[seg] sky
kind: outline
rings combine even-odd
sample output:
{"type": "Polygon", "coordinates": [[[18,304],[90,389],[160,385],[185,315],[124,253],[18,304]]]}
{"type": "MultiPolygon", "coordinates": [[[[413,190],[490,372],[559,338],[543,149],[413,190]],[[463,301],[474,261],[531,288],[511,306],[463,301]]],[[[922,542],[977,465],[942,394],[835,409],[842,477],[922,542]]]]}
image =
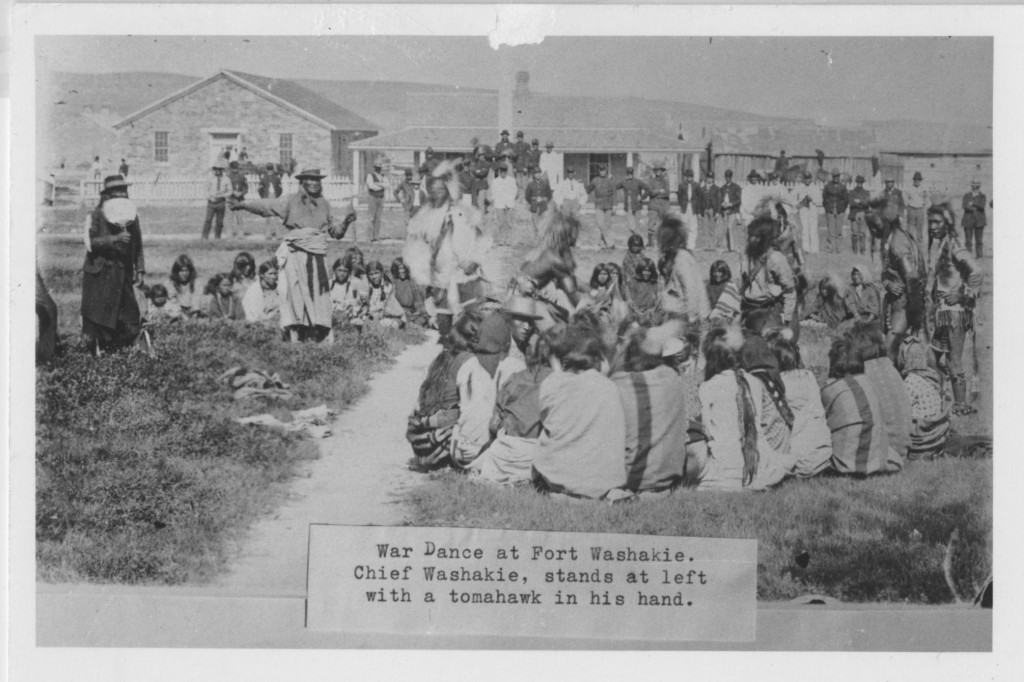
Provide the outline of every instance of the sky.
{"type": "Polygon", "coordinates": [[[814,119],[823,124],[840,124],[871,120],[908,119],[990,126],[993,96],[993,40],[986,37],[870,37],[866,38],[806,37],[653,37],[547,37],[541,44],[492,49],[485,38],[409,36],[312,37],[62,36],[38,38],[39,67],[75,72],[160,71],[205,77],[224,67],[279,78],[406,81],[494,89],[515,70],[528,70],[533,91],[579,95],[615,95],[674,100],[770,115],[814,119]]]}

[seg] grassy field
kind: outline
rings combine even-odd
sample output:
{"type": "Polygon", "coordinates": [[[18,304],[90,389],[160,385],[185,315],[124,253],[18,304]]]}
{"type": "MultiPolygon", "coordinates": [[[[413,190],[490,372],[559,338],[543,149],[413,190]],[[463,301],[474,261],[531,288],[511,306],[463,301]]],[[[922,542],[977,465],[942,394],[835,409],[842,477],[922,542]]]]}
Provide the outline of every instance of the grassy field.
{"type": "MultiPolygon", "coordinates": [[[[207,579],[223,567],[232,538],[277,502],[283,486],[303,460],[315,456],[315,444],[282,434],[250,431],[230,421],[243,411],[213,379],[224,369],[238,363],[279,372],[298,396],[280,407],[307,407],[324,401],[341,409],[365,391],[367,379],[412,338],[409,334],[343,336],[335,347],[284,347],[271,331],[227,324],[193,323],[156,330],[161,361],[130,355],[96,361],[69,351],[54,367],[37,374],[37,553],[41,579],[189,583],[207,579]]],[[[985,576],[991,557],[991,462],[955,460],[911,465],[897,477],[857,482],[832,478],[783,485],[778,491],[756,496],[675,495],[619,508],[562,504],[524,490],[500,490],[473,485],[458,476],[435,476],[411,497],[415,524],[751,537],[761,540],[760,596],[769,600],[815,591],[850,600],[941,602],[953,598],[942,579],[941,564],[953,527],[961,530],[953,573],[963,595],[985,576]],[[812,557],[806,571],[791,564],[802,550],[812,557]]],[[[38,242],[40,270],[58,306],[62,339],[73,349],[79,330],[83,213],[61,209],[40,217],[50,234],[38,242]]],[[[147,281],[166,281],[172,261],[181,252],[193,256],[201,283],[214,273],[229,270],[235,252],[247,250],[259,261],[271,256],[277,243],[258,239],[214,242],[154,238],[146,242],[147,281]]],[[[955,418],[959,434],[992,434],[991,290],[989,278],[980,306],[978,332],[979,378],[978,415],[955,418]]],[[[145,235],[198,233],[202,209],[143,208],[140,212],[145,235]]],[[[583,280],[598,261],[622,261],[627,230],[622,216],[612,223],[619,249],[598,252],[592,218],[585,216],[578,271],[583,280]]],[[[512,248],[502,250],[503,278],[515,270],[533,241],[527,215],[518,214],[512,248]]],[[[802,342],[805,361],[823,377],[829,336],[820,330],[806,329],[802,342]]],[[[860,257],[809,255],[807,273],[812,280],[832,270],[845,275],[860,257]]],[[[400,253],[400,241],[363,246],[368,260],[388,261],[400,253]]],[[[395,211],[385,213],[385,237],[403,235],[405,219],[395,211]]],[[[705,249],[702,235],[696,256],[705,267],[720,255],[705,249]]],[[[329,260],[340,255],[352,240],[330,244],[329,260]]],[[[727,258],[737,273],[737,257],[727,258]]],[[[365,222],[356,223],[363,238],[365,222]]]]}
{"type": "MultiPolygon", "coordinates": [[[[370,330],[361,335],[343,331],[334,345],[284,345],[275,328],[218,321],[193,321],[157,326],[153,333],[160,357],[156,361],[141,353],[124,353],[95,359],[78,349],[81,249],[77,241],[47,244],[40,255],[42,273],[59,307],[60,330],[65,352],[50,365],[38,368],[36,387],[37,435],[36,479],[37,569],[40,579],[51,581],[194,583],[214,577],[230,557],[232,542],[261,515],[273,509],[302,462],[318,457],[318,444],[292,434],[234,423],[235,418],[268,411],[286,420],[287,411],[324,404],[340,412],[366,392],[371,377],[392,361],[405,344],[423,338],[419,332],[370,330]],[[291,386],[292,398],[233,402],[230,391],[215,380],[224,370],[237,365],[277,372],[291,386]]],[[[234,250],[208,246],[188,249],[205,273],[228,269],[234,250]]],[[[181,245],[150,245],[147,251],[154,280],[164,278],[181,245]]]]}

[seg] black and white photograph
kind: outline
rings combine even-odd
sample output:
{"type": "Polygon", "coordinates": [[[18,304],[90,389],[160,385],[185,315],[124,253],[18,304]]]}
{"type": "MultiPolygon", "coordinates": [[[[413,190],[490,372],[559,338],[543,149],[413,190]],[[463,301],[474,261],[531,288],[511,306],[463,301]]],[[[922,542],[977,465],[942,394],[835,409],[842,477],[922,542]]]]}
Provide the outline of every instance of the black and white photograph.
{"type": "MultiPolygon", "coordinates": [[[[994,556],[1019,551],[995,540],[995,458],[1014,459],[1011,420],[1021,413],[1009,366],[994,362],[996,271],[1002,277],[1000,335],[1013,347],[1013,212],[1014,147],[995,165],[997,103],[1019,110],[997,48],[1019,30],[979,13],[968,31],[952,7],[880,11],[874,26],[853,7],[773,8],[430,6],[407,7],[207,6],[209,22],[178,9],[106,4],[84,21],[84,7],[15,12],[15,79],[12,232],[11,370],[11,491],[13,607],[23,612],[21,671],[60,650],[372,650],[641,651],[995,652],[994,556]],[[27,296],[35,292],[34,369],[29,365],[27,296]]],[[[931,679],[965,674],[960,657],[931,679]]],[[[915,679],[905,661],[889,678],[915,679]]],[[[1001,468],[1003,504],[1015,493],[1001,468]]]]}

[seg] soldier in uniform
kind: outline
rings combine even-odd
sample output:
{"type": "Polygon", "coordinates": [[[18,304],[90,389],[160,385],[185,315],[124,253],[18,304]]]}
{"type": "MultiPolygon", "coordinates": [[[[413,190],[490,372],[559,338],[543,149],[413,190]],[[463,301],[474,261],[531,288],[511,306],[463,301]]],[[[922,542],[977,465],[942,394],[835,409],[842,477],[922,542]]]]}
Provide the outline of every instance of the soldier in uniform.
{"type": "Polygon", "coordinates": [[[663,161],[653,163],[654,176],[648,184],[650,198],[648,204],[648,244],[654,246],[655,232],[660,224],[664,215],[670,209],[670,188],[669,181],[665,174],[665,166],[663,161]]]}
{"type": "Polygon", "coordinates": [[[983,256],[983,231],[987,224],[986,215],[986,209],[987,199],[984,193],[980,193],[980,183],[977,179],[971,181],[971,191],[964,195],[962,201],[963,215],[961,223],[965,239],[965,246],[969,248],[973,242],[975,246],[975,257],[979,259],[983,256]]]}
{"type": "Polygon", "coordinates": [[[626,167],[626,178],[617,187],[623,190],[624,198],[624,207],[631,235],[637,234],[637,214],[641,211],[643,202],[649,194],[649,189],[644,182],[635,178],[633,167],[626,167]]]}
{"type": "Polygon", "coordinates": [[[702,191],[703,210],[702,229],[706,235],[716,235],[716,240],[718,235],[717,224],[717,217],[720,205],[720,188],[714,184],[715,176],[714,172],[709,170],[705,176],[702,191]]]}
{"type": "Polygon", "coordinates": [[[547,210],[553,195],[552,190],[539,167],[531,168],[533,179],[528,184],[525,190],[525,198],[530,210],[535,237],[540,237],[539,225],[541,218],[547,210]]]}
{"type": "Polygon", "coordinates": [[[514,156],[514,145],[509,139],[509,130],[502,130],[500,134],[500,140],[494,147],[494,155],[496,160],[500,160],[514,156]]]}
{"type": "Polygon", "coordinates": [[[858,175],[855,179],[855,188],[849,192],[849,218],[851,226],[852,240],[852,249],[854,254],[858,253],[865,254],[867,238],[867,225],[865,217],[871,197],[869,191],[862,186],[865,181],[864,176],[858,175]]]}
{"type": "Polygon", "coordinates": [[[930,268],[930,279],[928,283],[928,295],[932,307],[934,330],[931,341],[938,363],[949,374],[954,398],[953,414],[972,414],[977,411],[968,401],[963,356],[967,331],[974,331],[974,311],[976,299],[980,294],[983,278],[981,270],[967,247],[959,242],[954,227],[954,215],[948,204],[931,207],[928,212],[929,237],[938,244],[930,268]]]}
{"type": "Polygon", "coordinates": [[[699,230],[699,218],[703,213],[703,197],[700,185],[694,181],[694,171],[688,167],[684,172],[684,179],[678,187],[677,198],[684,223],[687,230],[687,249],[691,251],[695,250],[697,242],[697,237],[699,230]]]}
{"type": "Polygon", "coordinates": [[[827,236],[827,252],[832,253],[842,253],[841,242],[843,227],[843,221],[849,204],[847,188],[840,180],[841,174],[837,168],[832,171],[832,180],[823,187],[822,201],[826,216],[827,236]]]}
{"type": "Polygon", "coordinates": [[[530,144],[524,141],[524,132],[520,130],[516,134],[516,140],[513,146],[513,155],[512,159],[514,166],[516,183],[520,192],[524,191],[528,178],[530,144]]]}
{"type": "Polygon", "coordinates": [[[599,232],[602,248],[613,248],[606,235],[614,209],[614,202],[618,184],[608,174],[607,166],[601,163],[598,167],[598,176],[591,181],[586,188],[588,193],[593,193],[594,197],[596,221],[599,232]]]}
{"type": "Polygon", "coordinates": [[[742,199],[742,188],[732,180],[733,174],[732,169],[726,169],[725,174],[725,182],[720,189],[720,214],[723,222],[727,251],[739,251],[738,244],[735,240],[736,231],[741,227],[740,210],[742,199]]]}

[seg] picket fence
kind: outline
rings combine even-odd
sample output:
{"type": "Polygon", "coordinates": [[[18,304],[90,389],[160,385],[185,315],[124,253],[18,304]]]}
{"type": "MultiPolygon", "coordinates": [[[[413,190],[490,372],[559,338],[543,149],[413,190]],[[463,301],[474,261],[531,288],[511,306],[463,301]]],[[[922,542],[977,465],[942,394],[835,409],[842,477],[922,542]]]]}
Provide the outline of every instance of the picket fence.
{"type": "MultiPolygon", "coordinates": [[[[209,177],[170,178],[161,176],[149,177],[133,177],[128,178],[131,185],[129,192],[133,200],[139,205],[156,205],[192,203],[202,203],[206,200],[209,177]]],[[[325,178],[322,182],[324,196],[331,202],[350,202],[357,196],[357,188],[348,177],[342,176],[325,178]]],[[[82,203],[88,205],[96,204],[103,184],[101,180],[83,179],[80,183],[80,195],[82,203]]],[[[246,175],[250,187],[246,199],[258,198],[257,190],[259,182],[258,175],[246,175]]],[[[300,183],[294,178],[283,177],[282,186],[285,195],[296,192],[300,183]]]]}

